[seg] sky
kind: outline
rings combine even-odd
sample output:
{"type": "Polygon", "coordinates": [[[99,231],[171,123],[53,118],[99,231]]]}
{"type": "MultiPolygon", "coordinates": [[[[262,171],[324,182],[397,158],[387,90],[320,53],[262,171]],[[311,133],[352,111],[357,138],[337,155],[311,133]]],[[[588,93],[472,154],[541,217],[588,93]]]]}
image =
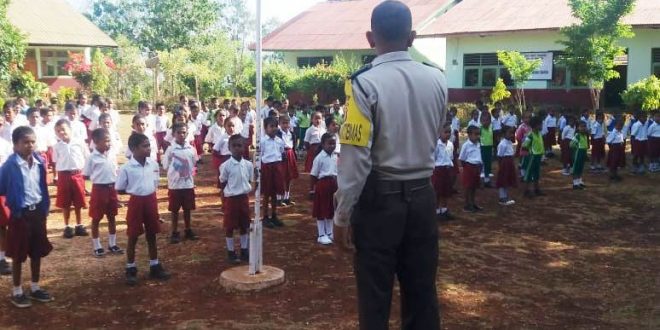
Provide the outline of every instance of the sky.
{"type": "MultiPolygon", "coordinates": [[[[262,0],[262,11],[263,15],[262,22],[267,22],[269,19],[274,18],[280,22],[283,23],[309,8],[315,4],[324,1],[322,0],[262,0]]],[[[66,0],[76,8],[82,11],[85,10],[91,0],[66,0]]],[[[256,0],[247,0],[249,4],[249,9],[254,13],[256,13],[256,0]]]]}

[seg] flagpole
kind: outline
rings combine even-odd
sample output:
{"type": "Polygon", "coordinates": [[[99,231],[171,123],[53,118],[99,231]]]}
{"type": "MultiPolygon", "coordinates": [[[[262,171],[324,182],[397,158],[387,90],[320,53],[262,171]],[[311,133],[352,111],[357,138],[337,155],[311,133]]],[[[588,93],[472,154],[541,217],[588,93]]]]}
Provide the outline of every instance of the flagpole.
{"type": "Polygon", "coordinates": [[[263,225],[261,221],[261,200],[260,195],[261,191],[260,178],[260,160],[259,151],[262,120],[260,114],[259,107],[262,101],[262,25],[261,0],[256,0],[256,95],[256,100],[255,109],[257,110],[255,131],[256,135],[256,151],[254,155],[255,177],[256,184],[255,195],[255,218],[251,225],[250,236],[249,267],[249,274],[254,275],[261,272],[263,263],[263,245],[262,243],[263,225]]]}

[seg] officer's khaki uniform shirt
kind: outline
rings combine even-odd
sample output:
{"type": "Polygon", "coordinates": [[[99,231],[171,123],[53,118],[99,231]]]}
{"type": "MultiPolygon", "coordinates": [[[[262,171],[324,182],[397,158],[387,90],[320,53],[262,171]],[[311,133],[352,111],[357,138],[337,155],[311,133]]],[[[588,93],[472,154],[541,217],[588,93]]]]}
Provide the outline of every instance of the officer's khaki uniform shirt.
{"type": "Polygon", "coordinates": [[[357,202],[370,173],[375,172],[380,180],[411,180],[431,177],[434,167],[434,152],[439,134],[446,116],[447,96],[447,86],[445,77],[441,70],[413,61],[408,52],[391,52],[379,56],[372,61],[372,68],[354,77],[352,85],[352,97],[357,107],[347,107],[347,118],[340,134],[342,145],[338,173],[338,190],[335,196],[336,200],[335,223],[339,226],[347,226],[354,206],[357,202]],[[357,109],[366,119],[367,125],[359,125],[363,130],[357,130],[351,122],[356,114],[350,114],[357,109]],[[347,144],[356,135],[368,138],[366,146],[347,144]]]}

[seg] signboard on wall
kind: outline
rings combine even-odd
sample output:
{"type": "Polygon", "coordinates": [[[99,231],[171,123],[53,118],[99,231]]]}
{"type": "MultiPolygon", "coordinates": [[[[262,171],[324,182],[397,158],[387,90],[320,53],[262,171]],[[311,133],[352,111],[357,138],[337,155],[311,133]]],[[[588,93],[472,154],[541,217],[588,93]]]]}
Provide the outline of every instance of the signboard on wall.
{"type": "Polygon", "coordinates": [[[533,53],[522,53],[528,60],[539,59],[541,60],[541,66],[536,70],[532,74],[530,80],[551,80],[553,71],[553,52],[535,52],[533,53]]]}

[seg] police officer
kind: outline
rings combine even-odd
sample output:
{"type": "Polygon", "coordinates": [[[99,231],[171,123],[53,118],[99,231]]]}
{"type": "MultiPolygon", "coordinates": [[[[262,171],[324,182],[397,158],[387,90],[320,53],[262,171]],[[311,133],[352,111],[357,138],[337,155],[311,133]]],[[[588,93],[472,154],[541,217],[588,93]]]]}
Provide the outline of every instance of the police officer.
{"type": "Polygon", "coordinates": [[[401,289],[401,323],[403,329],[438,329],[440,325],[435,281],[438,257],[438,232],[435,214],[435,196],[430,180],[434,166],[433,152],[446,114],[447,86],[442,70],[413,61],[407,51],[417,34],[412,29],[411,12],[406,5],[398,1],[384,1],[372,10],[371,29],[365,36],[378,55],[370,65],[355,73],[347,83],[347,117],[340,133],[342,152],[338,170],[338,190],[336,194],[335,239],[340,245],[348,243],[349,223],[355,248],[354,270],[357,282],[360,329],[387,329],[395,274],[401,289]]]}

